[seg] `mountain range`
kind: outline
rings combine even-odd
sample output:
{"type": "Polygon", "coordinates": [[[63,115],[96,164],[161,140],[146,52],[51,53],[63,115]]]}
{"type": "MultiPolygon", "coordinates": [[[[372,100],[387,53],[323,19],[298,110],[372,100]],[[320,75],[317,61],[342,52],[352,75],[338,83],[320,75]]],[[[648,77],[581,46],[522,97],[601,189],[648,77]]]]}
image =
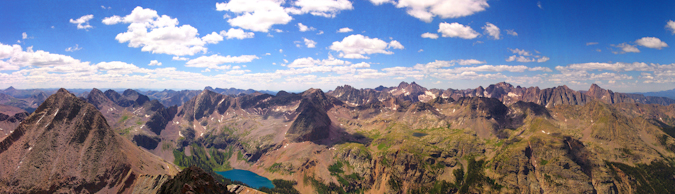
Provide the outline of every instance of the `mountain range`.
{"type": "Polygon", "coordinates": [[[594,84],[586,91],[576,91],[564,86],[545,88],[516,86],[503,82],[473,89],[428,89],[415,83],[402,82],[398,86],[357,89],[345,84],[325,93],[319,89],[310,89],[300,93],[277,92],[273,93],[205,87],[202,91],[182,91],[140,92],[129,89],[121,92],[93,89],[79,98],[64,89],[58,90],[38,106],[30,115],[17,108],[2,105],[0,114],[15,118],[11,124],[0,125],[12,129],[6,137],[0,136],[0,192],[168,192],[182,187],[194,191],[222,190],[232,182],[214,183],[218,178],[209,172],[233,169],[245,169],[275,180],[275,184],[288,183],[285,192],[316,193],[546,193],[675,193],[675,110],[675,99],[614,92],[594,84]]]}

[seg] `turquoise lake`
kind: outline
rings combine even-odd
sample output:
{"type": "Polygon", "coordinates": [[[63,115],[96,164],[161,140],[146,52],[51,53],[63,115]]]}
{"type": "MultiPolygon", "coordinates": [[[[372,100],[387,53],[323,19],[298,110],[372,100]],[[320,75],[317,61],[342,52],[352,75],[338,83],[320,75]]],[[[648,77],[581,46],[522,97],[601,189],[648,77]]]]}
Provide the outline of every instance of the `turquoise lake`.
{"type": "Polygon", "coordinates": [[[262,187],[273,188],[275,188],[273,184],[270,180],[265,177],[256,174],[250,171],[245,170],[233,169],[234,170],[225,171],[221,171],[215,172],[220,175],[221,175],[226,178],[233,180],[240,181],[250,186],[250,187],[258,189],[262,187]]]}

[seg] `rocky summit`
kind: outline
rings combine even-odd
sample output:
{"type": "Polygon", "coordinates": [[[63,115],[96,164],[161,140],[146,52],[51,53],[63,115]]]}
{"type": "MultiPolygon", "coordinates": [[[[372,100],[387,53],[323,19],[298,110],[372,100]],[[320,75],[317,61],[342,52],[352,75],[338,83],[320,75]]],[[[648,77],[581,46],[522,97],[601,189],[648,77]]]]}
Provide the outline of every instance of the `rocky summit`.
{"type": "Polygon", "coordinates": [[[122,93],[93,89],[80,99],[62,88],[47,99],[30,115],[18,107],[1,106],[0,123],[7,134],[0,142],[0,191],[12,193],[70,192],[83,193],[229,193],[259,192],[282,193],[637,193],[675,193],[675,106],[672,99],[614,92],[594,84],[586,91],[575,91],[566,86],[547,88],[513,86],[504,82],[474,89],[428,89],[417,84],[402,82],[399,86],[358,89],[345,84],[325,93],[317,88],[298,93],[280,92],[273,94],[252,91],[233,95],[218,93],[218,89],[206,88],[180,105],[167,107],[134,90],[126,90],[122,93]],[[271,179],[275,187],[256,190],[213,173],[234,168],[248,170],[271,179]]]}
{"type": "Polygon", "coordinates": [[[121,137],[111,130],[106,120],[94,106],[78,98],[64,89],[60,89],[43,103],[10,134],[0,142],[0,191],[8,193],[109,193],[130,192],[136,187],[145,187],[139,181],[141,176],[173,175],[178,172],[177,168],[172,164],[141,149],[129,141],[121,137]]]}

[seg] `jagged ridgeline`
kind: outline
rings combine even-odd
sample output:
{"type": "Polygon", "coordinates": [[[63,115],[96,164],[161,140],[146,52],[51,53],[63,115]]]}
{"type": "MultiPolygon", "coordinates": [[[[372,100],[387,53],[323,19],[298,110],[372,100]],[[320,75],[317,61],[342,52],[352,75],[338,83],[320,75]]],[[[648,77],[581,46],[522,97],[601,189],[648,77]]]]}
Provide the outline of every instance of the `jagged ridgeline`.
{"type": "Polygon", "coordinates": [[[61,89],[48,98],[10,134],[0,141],[0,193],[111,193],[136,191],[141,192],[151,192],[158,189],[160,182],[147,180],[161,180],[167,175],[177,174],[178,169],[164,160],[140,148],[112,131],[102,114],[92,105],[76,97],[64,89],[61,89]]]}
{"type": "MultiPolygon", "coordinates": [[[[0,156],[3,163],[0,185],[29,192],[42,190],[32,188],[52,188],[25,183],[29,178],[15,176],[18,171],[37,168],[36,172],[48,171],[49,166],[33,167],[30,153],[35,151],[37,144],[25,143],[36,134],[50,134],[55,131],[44,124],[72,126],[76,123],[95,123],[97,128],[106,128],[117,144],[130,145],[136,150],[187,169],[177,176],[147,176],[144,180],[161,180],[167,189],[188,185],[192,188],[222,188],[230,183],[216,183],[203,174],[235,168],[248,170],[272,179],[276,188],[260,189],[269,192],[294,193],[644,193],[675,193],[675,99],[619,93],[592,85],[588,91],[576,91],[564,86],[545,88],[515,86],[504,82],[474,89],[427,89],[415,83],[403,83],[396,86],[359,89],[346,85],[327,92],[314,88],[300,93],[278,92],[273,94],[250,91],[228,94],[230,90],[206,88],[183,102],[167,107],[162,103],[133,90],[122,92],[93,90],[77,102],[39,108],[16,128],[15,132],[4,139],[0,156]],[[79,104],[78,111],[93,109],[86,113],[69,113],[79,104]],[[204,177],[196,181],[185,177],[204,177]]],[[[137,177],[152,164],[128,162],[137,177]]],[[[56,147],[60,150],[75,150],[66,153],[80,153],[77,157],[94,157],[82,151],[82,147],[56,147]]],[[[103,146],[98,153],[111,153],[97,158],[116,157],[117,150],[103,146]]],[[[68,133],[60,132],[58,138],[73,139],[68,133]]],[[[79,188],[62,187],[64,192],[77,192],[79,188]]],[[[77,174],[83,184],[93,179],[77,174]]],[[[65,140],[57,145],[78,146],[65,140]]],[[[92,191],[107,191],[120,188],[112,185],[109,189],[92,191]]],[[[53,104],[50,96],[43,104],[53,104]]],[[[230,187],[239,192],[244,187],[230,187]]],[[[152,187],[151,191],[158,191],[161,187],[152,187]]]]}

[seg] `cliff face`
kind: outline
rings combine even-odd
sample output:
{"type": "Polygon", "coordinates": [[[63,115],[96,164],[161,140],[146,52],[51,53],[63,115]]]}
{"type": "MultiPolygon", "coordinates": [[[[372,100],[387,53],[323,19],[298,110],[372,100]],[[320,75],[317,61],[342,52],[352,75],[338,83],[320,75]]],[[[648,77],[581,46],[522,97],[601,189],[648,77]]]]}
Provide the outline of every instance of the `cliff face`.
{"type": "Polygon", "coordinates": [[[175,174],[177,169],[153,155],[140,149],[127,140],[114,133],[107,124],[106,120],[94,106],[76,97],[64,89],[60,89],[57,93],[51,96],[29,117],[17,127],[15,131],[0,143],[0,187],[6,192],[87,192],[91,193],[100,192],[116,192],[129,191],[134,185],[134,181],[140,174],[175,174]]]}

